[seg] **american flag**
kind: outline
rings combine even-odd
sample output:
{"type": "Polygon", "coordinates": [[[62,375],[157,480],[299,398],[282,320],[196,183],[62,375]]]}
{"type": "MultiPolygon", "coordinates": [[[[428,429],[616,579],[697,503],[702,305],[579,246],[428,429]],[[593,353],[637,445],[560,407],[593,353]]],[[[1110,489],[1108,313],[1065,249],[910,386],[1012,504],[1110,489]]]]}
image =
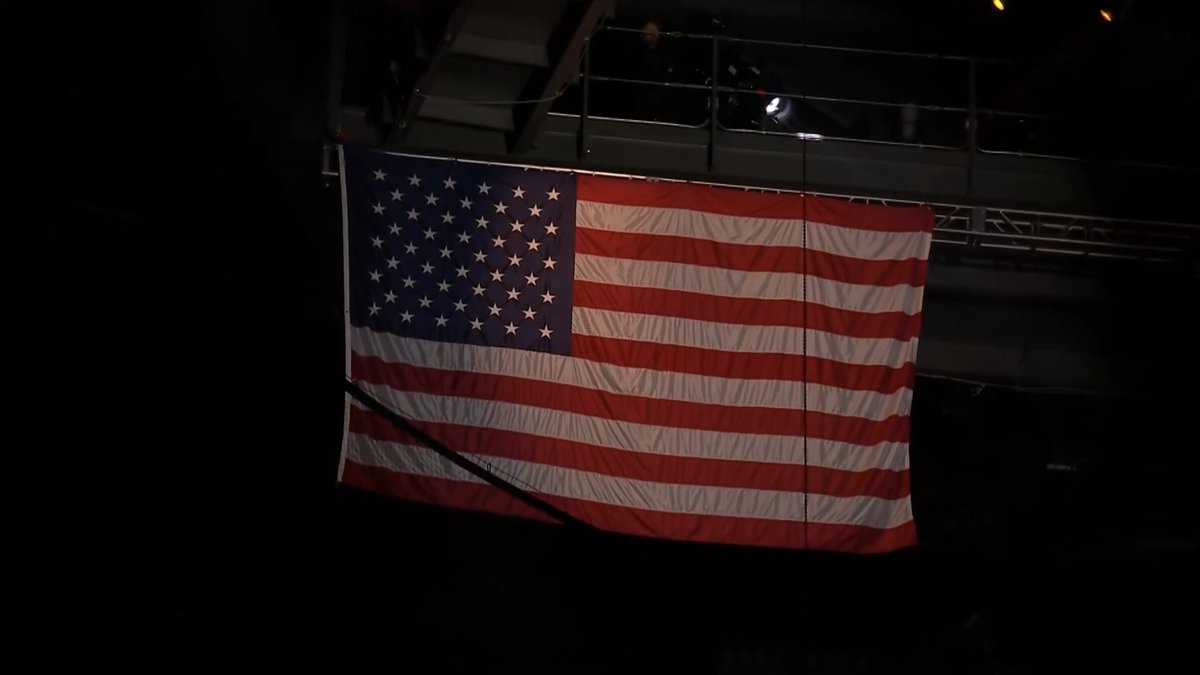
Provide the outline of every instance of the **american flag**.
{"type": "MultiPolygon", "coordinates": [[[[915,544],[908,466],[909,416],[924,282],[933,218],[927,209],[859,204],[824,198],[403,156],[345,147],[342,165],[346,266],[348,375],[364,392],[477,465],[585,522],[619,533],[695,541],[853,552],[883,552],[915,544]]],[[[426,503],[534,518],[546,516],[452,463],[364,406],[349,402],[340,481],[347,485],[426,503]]]]}

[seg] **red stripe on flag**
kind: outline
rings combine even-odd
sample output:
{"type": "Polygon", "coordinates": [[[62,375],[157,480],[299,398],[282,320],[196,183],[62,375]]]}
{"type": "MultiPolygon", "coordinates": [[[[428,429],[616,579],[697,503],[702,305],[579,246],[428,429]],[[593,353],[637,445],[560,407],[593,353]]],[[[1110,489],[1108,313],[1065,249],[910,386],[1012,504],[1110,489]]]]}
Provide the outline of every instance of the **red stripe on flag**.
{"type": "Polygon", "coordinates": [[[805,260],[804,249],[797,247],[737,244],[670,235],[658,235],[590,229],[583,224],[576,231],[576,253],[626,259],[667,262],[754,272],[774,272],[811,275],[831,280],[861,285],[890,286],[900,285],[923,286],[927,275],[927,261],[914,258],[902,260],[869,260],[810,250],[805,260]]]}
{"type": "Polygon", "coordinates": [[[772,379],[828,385],[849,389],[889,394],[913,385],[915,370],[912,362],[897,368],[883,366],[850,364],[812,357],[784,356],[777,354],[736,352],[573,334],[571,350],[572,356],[621,366],[741,379],[772,379]]]}
{"type": "MultiPolygon", "coordinates": [[[[863,553],[884,553],[916,545],[916,530],[913,520],[888,530],[862,526],[670,513],[623,507],[538,493],[539,498],[603,530],[630,535],[726,544],[863,553]]],[[[548,516],[520,502],[494,486],[400,473],[345,460],[342,482],[347,485],[408,500],[443,506],[546,521],[552,521],[548,516]]]]}
{"type": "Polygon", "coordinates": [[[777,194],[674,182],[631,180],[597,176],[579,176],[577,195],[579,200],[635,206],[682,209],[749,218],[802,219],[806,217],[805,204],[806,199],[808,221],[864,230],[891,232],[928,232],[933,228],[933,211],[919,207],[904,207],[851,203],[835,199],[795,194],[777,194]]]}
{"type": "Polygon", "coordinates": [[[574,289],[576,306],[641,314],[655,315],[723,323],[762,326],[808,327],[813,330],[860,338],[883,338],[907,340],[920,335],[921,314],[909,315],[902,312],[868,313],[830,307],[814,303],[807,303],[790,300],[772,300],[726,297],[684,291],[614,285],[597,282],[577,280],[574,289]]]}
{"type": "Polygon", "coordinates": [[[617,394],[553,382],[508,376],[426,368],[386,362],[377,357],[352,354],[351,371],[357,379],[403,391],[504,402],[641,424],[732,433],[804,436],[866,446],[887,442],[909,442],[909,417],[895,415],[876,421],[859,417],[835,415],[821,412],[778,408],[729,406],[617,394]]]}
{"type": "MultiPolygon", "coordinates": [[[[873,469],[858,472],[808,466],[674,456],[629,452],[617,449],[523,433],[446,423],[419,422],[415,424],[434,439],[456,452],[518,460],[643,481],[792,492],[808,492],[839,497],[867,496],[890,500],[908,496],[910,492],[909,472],[873,469]]],[[[351,407],[349,430],[377,440],[414,445],[424,445],[374,412],[351,407]]]]}

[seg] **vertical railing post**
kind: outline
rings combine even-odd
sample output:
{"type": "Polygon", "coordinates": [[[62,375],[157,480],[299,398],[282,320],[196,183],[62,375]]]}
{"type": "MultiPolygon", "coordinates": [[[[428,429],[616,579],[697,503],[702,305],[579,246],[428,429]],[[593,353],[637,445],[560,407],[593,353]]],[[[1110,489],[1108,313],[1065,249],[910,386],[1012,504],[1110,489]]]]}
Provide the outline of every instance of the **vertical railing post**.
{"type": "Polygon", "coordinates": [[[341,112],[342,96],[345,74],[347,28],[343,2],[336,0],[330,4],[331,13],[330,20],[330,47],[327,72],[326,108],[324,118],[327,139],[338,140],[341,136],[341,112]]]}
{"type": "Polygon", "coordinates": [[[969,68],[968,77],[968,110],[967,133],[967,194],[969,198],[973,198],[975,189],[975,167],[978,148],[978,120],[977,97],[977,60],[971,57],[968,61],[969,68]]]}
{"type": "Polygon", "coordinates": [[[577,158],[580,162],[585,160],[590,151],[588,147],[590,94],[590,48],[591,40],[589,36],[585,43],[583,51],[583,59],[581,83],[582,90],[581,97],[581,106],[579,128],[577,142],[577,158]]]}
{"type": "Polygon", "coordinates": [[[719,36],[715,34],[712,36],[711,55],[711,65],[709,115],[709,134],[707,158],[708,171],[712,171],[715,166],[715,159],[717,136],[718,79],[719,75],[719,36]]]}

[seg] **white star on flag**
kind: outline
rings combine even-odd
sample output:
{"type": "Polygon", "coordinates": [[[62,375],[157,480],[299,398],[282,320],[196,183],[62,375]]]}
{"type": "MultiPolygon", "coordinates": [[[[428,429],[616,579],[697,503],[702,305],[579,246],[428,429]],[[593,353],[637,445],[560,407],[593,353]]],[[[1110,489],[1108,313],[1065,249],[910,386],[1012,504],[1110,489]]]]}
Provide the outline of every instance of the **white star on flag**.
{"type": "Polygon", "coordinates": [[[410,243],[405,244],[405,249],[407,254],[411,254],[415,255],[417,250],[417,245],[410,243]]]}
{"type": "Polygon", "coordinates": [[[520,295],[519,291],[514,288],[511,288],[506,291],[509,299],[514,300],[518,300],[520,295]]]}
{"type": "Polygon", "coordinates": [[[403,193],[397,188],[391,192],[392,199],[395,201],[400,201],[403,197],[403,193]]]}
{"type": "Polygon", "coordinates": [[[546,270],[547,269],[555,269],[556,262],[552,257],[547,257],[543,263],[546,270]]]}
{"type": "Polygon", "coordinates": [[[439,251],[442,258],[450,258],[452,251],[449,247],[444,247],[439,251]]]}
{"type": "Polygon", "coordinates": [[[556,234],[558,229],[556,225],[552,222],[546,227],[546,234],[551,235],[556,234]]]}
{"type": "Polygon", "coordinates": [[[386,173],[378,168],[374,173],[375,180],[382,181],[386,180],[386,173]]]}
{"type": "Polygon", "coordinates": [[[445,189],[454,189],[456,185],[456,181],[452,177],[448,176],[443,182],[445,189]]]}
{"type": "Polygon", "coordinates": [[[375,214],[383,214],[385,209],[384,205],[382,203],[378,203],[374,205],[373,204],[372,208],[375,214]]]}
{"type": "Polygon", "coordinates": [[[482,330],[483,322],[476,319],[470,319],[471,330],[482,330]]]}
{"type": "Polygon", "coordinates": [[[553,187],[547,194],[550,201],[557,201],[560,193],[556,191],[553,187]]]}
{"type": "Polygon", "coordinates": [[[419,186],[421,182],[421,178],[415,173],[408,178],[410,186],[419,186]]]}
{"type": "Polygon", "coordinates": [[[432,193],[427,195],[426,199],[427,205],[436,205],[438,201],[438,197],[432,193]]]}
{"type": "Polygon", "coordinates": [[[487,219],[481,215],[477,220],[477,228],[487,228],[487,219]]]}
{"type": "Polygon", "coordinates": [[[489,312],[491,316],[499,316],[501,311],[500,307],[494,304],[489,307],[489,312]]]}
{"type": "Polygon", "coordinates": [[[428,228],[424,232],[425,238],[430,240],[434,239],[436,233],[432,228],[428,228]]]}
{"type": "Polygon", "coordinates": [[[514,198],[523,198],[525,193],[522,187],[518,185],[513,191],[514,198]]]}
{"type": "Polygon", "coordinates": [[[474,295],[478,296],[483,295],[486,289],[484,286],[476,284],[473,288],[474,295]]]}
{"type": "Polygon", "coordinates": [[[393,291],[389,290],[385,295],[386,301],[390,303],[394,303],[396,298],[399,297],[393,291]]]}
{"type": "Polygon", "coordinates": [[[535,205],[530,208],[530,217],[536,217],[541,215],[542,210],[539,206],[535,205]]]}
{"type": "Polygon", "coordinates": [[[373,246],[377,248],[382,248],[383,240],[377,236],[373,236],[371,239],[373,246]]]}
{"type": "Polygon", "coordinates": [[[443,224],[448,224],[453,222],[453,214],[447,212],[442,215],[443,224]]]}
{"type": "Polygon", "coordinates": [[[512,231],[517,232],[521,232],[525,224],[518,221],[513,221],[512,226],[511,224],[512,231]]]}
{"type": "Polygon", "coordinates": [[[543,326],[539,331],[541,333],[541,337],[549,339],[553,331],[547,327],[543,326]]]}
{"type": "Polygon", "coordinates": [[[395,222],[389,227],[389,232],[394,235],[399,235],[401,231],[401,227],[395,222]]]}
{"type": "Polygon", "coordinates": [[[468,233],[464,232],[459,233],[458,237],[461,243],[468,243],[471,237],[468,233]]]}
{"type": "Polygon", "coordinates": [[[411,288],[415,286],[415,280],[411,276],[407,276],[402,280],[405,288],[411,288]]]}
{"type": "Polygon", "coordinates": [[[429,263],[425,263],[421,265],[423,273],[427,274],[431,274],[434,270],[434,266],[429,263]]]}
{"type": "Polygon", "coordinates": [[[396,269],[400,261],[393,256],[386,260],[389,269],[396,269]]]}
{"type": "Polygon", "coordinates": [[[499,282],[503,280],[503,273],[499,270],[493,270],[491,273],[492,281],[499,282]]]}
{"type": "Polygon", "coordinates": [[[425,296],[419,300],[420,307],[424,308],[428,308],[431,306],[432,300],[425,296]]]}
{"type": "Polygon", "coordinates": [[[525,276],[525,280],[527,281],[527,285],[536,285],[538,281],[538,277],[531,273],[525,276]]]}
{"type": "Polygon", "coordinates": [[[504,246],[506,240],[502,237],[498,236],[493,238],[493,243],[495,247],[500,248],[504,246]]]}
{"type": "Polygon", "coordinates": [[[464,197],[460,202],[461,207],[464,209],[470,209],[473,204],[472,200],[468,197],[464,197]]]}
{"type": "Polygon", "coordinates": [[[377,304],[373,302],[368,308],[371,316],[378,314],[381,308],[377,304]]]}
{"type": "Polygon", "coordinates": [[[521,262],[521,258],[515,254],[509,257],[510,266],[520,266],[521,262]]]}
{"type": "Polygon", "coordinates": [[[411,323],[413,315],[405,309],[400,315],[403,321],[411,323]]]}
{"type": "Polygon", "coordinates": [[[478,186],[479,192],[481,194],[488,194],[491,188],[491,186],[485,182],[478,186]]]}
{"type": "Polygon", "coordinates": [[[546,304],[552,304],[555,297],[553,294],[548,291],[542,295],[542,302],[546,304]]]}
{"type": "Polygon", "coordinates": [[[409,220],[418,220],[420,214],[415,208],[411,208],[407,213],[409,220]]]}
{"type": "Polygon", "coordinates": [[[532,238],[527,244],[528,250],[533,251],[537,251],[540,245],[538,241],[532,238]]]}
{"type": "Polygon", "coordinates": [[[437,326],[441,327],[446,326],[448,319],[443,315],[441,315],[435,319],[437,326]]]}
{"type": "Polygon", "coordinates": [[[460,266],[456,270],[458,276],[462,278],[466,278],[469,270],[465,267],[460,266]]]}
{"type": "Polygon", "coordinates": [[[506,334],[515,335],[518,327],[514,323],[510,322],[505,326],[506,334]]]}
{"type": "Polygon", "coordinates": [[[368,274],[372,281],[376,282],[380,281],[382,274],[378,270],[374,270],[368,274]]]}
{"type": "Polygon", "coordinates": [[[506,213],[507,205],[501,202],[496,202],[495,207],[497,213],[504,214],[506,213]]]}
{"type": "Polygon", "coordinates": [[[460,300],[456,300],[454,304],[456,311],[465,311],[466,307],[466,303],[460,300]]]}
{"type": "Polygon", "coordinates": [[[526,308],[523,312],[526,319],[530,320],[534,320],[536,316],[536,312],[531,308],[526,308]]]}
{"type": "Polygon", "coordinates": [[[474,254],[475,260],[478,262],[486,262],[486,254],[481,251],[476,251],[474,254]]]}
{"type": "Polygon", "coordinates": [[[440,292],[448,292],[450,286],[449,282],[442,281],[438,282],[437,286],[438,286],[440,292]]]}

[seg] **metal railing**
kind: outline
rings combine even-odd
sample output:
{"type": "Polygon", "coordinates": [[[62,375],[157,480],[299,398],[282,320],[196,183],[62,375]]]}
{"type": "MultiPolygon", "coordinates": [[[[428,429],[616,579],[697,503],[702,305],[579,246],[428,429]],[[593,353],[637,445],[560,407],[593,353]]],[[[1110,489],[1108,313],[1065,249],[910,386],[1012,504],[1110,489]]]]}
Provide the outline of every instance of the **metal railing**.
{"type": "Polygon", "coordinates": [[[587,118],[617,119],[729,131],[886,144],[954,149],[975,153],[1017,154],[1068,159],[1079,157],[1078,148],[1059,120],[1048,113],[1012,110],[1002,105],[1020,64],[1006,60],[737,38],[722,35],[673,32],[660,34],[653,49],[643,42],[642,30],[603,25],[587,42],[579,84],[559,101],[555,111],[579,114],[585,127],[587,118]]]}

